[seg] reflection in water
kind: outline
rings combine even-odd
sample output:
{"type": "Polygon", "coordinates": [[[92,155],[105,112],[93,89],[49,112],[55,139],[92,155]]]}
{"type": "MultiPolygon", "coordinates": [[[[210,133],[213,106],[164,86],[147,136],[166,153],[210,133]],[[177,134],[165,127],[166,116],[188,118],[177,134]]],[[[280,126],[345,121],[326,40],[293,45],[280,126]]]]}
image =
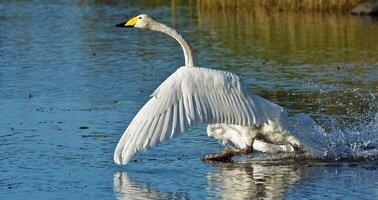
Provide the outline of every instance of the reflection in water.
{"type": "Polygon", "coordinates": [[[117,199],[121,200],[136,199],[140,200],[155,199],[189,199],[191,198],[187,197],[185,193],[165,192],[160,192],[152,186],[144,184],[135,183],[131,180],[126,172],[119,172],[115,173],[113,181],[114,181],[114,190],[116,194],[117,199]]]}
{"type": "MultiPolygon", "coordinates": [[[[223,164],[220,164],[215,170],[210,172],[206,175],[208,184],[207,189],[207,197],[211,199],[254,199],[258,198],[263,199],[271,199],[284,198],[286,193],[293,184],[297,183],[300,179],[300,169],[290,165],[276,166],[251,163],[227,163],[223,164]]],[[[132,199],[191,199],[187,194],[166,192],[162,192],[157,189],[162,185],[152,185],[135,182],[130,178],[126,172],[117,172],[114,176],[114,189],[119,200],[132,199]]],[[[181,180],[177,180],[178,184],[181,184],[181,180]]]]}
{"type": "MultiPolygon", "coordinates": [[[[236,72],[249,77],[254,90],[263,90],[267,98],[285,100],[287,93],[295,91],[308,91],[308,87],[301,87],[305,84],[313,84],[323,90],[329,91],[342,90],[349,88],[376,88],[378,82],[377,77],[377,58],[378,28],[377,23],[347,15],[326,14],[271,13],[260,10],[253,12],[242,11],[236,12],[228,12],[224,11],[216,12],[198,8],[198,28],[205,33],[206,44],[210,43],[217,47],[213,49],[213,54],[224,48],[228,50],[223,52],[217,59],[224,63],[222,67],[226,70],[236,72]],[[231,57],[236,58],[233,63],[228,62],[231,57]]],[[[299,103],[297,98],[294,105],[317,105],[317,102],[309,102],[315,98],[305,98],[303,103],[299,103]]],[[[327,106],[336,102],[327,97],[321,104],[327,106]]],[[[215,59],[208,63],[217,63],[215,59]]],[[[318,96],[318,91],[312,91],[318,96]]]]}
{"type": "Polygon", "coordinates": [[[199,6],[204,9],[211,10],[229,10],[233,11],[248,10],[246,11],[256,10],[279,11],[287,11],[287,10],[304,12],[319,11],[327,11],[331,12],[340,11],[348,12],[362,1],[360,0],[301,0],[295,1],[279,0],[275,1],[269,0],[261,0],[257,1],[245,0],[232,1],[228,0],[197,0],[199,6]]]}
{"type": "Polygon", "coordinates": [[[300,178],[300,171],[294,167],[290,166],[267,166],[259,164],[249,164],[244,166],[239,163],[233,164],[234,163],[220,167],[217,171],[211,172],[207,175],[208,181],[208,192],[215,192],[216,198],[221,199],[271,199],[284,198],[285,195],[290,186],[297,182],[300,178]]]}
{"type": "MultiPolygon", "coordinates": [[[[292,113],[308,113],[321,119],[320,124],[336,135],[368,136],[376,139],[366,141],[377,143],[378,121],[378,57],[377,53],[378,35],[377,20],[346,15],[330,15],[275,13],[241,11],[232,13],[207,11],[197,7],[194,0],[190,6],[178,4],[185,1],[148,0],[134,1],[105,0],[43,1],[0,1],[0,152],[1,162],[0,199],[53,199],[58,196],[64,199],[107,199],[115,193],[119,199],[189,199],[215,199],[242,188],[249,188],[239,193],[251,197],[294,197],[316,199],[370,199],[377,196],[378,163],[369,163],[360,167],[353,163],[349,166],[319,167],[277,167],[252,164],[248,167],[231,165],[215,166],[204,164],[198,160],[201,154],[217,150],[217,142],[206,137],[201,128],[193,129],[187,134],[144,154],[141,160],[149,161],[132,164],[144,173],[134,172],[122,173],[117,173],[113,184],[114,165],[112,158],[115,145],[127,124],[158,85],[183,63],[182,51],[175,41],[161,34],[128,30],[119,30],[113,26],[126,16],[145,12],[176,28],[189,40],[198,56],[198,61],[207,67],[226,70],[241,74],[253,92],[269,99],[288,109],[292,113]],[[89,129],[78,129],[84,125],[89,129]]],[[[331,141],[348,139],[330,135],[331,141]]],[[[302,124],[310,124],[302,117],[302,124]]]]}
{"type": "Polygon", "coordinates": [[[146,185],[139,185],[130,180],[126,172],[117,172],[114,176],[114,189],[117,194],[118,194],[117,199],[123,200],[130,199],[164,199],[164,194],[157,192],[150,188],[150,186],[146,185]]]}

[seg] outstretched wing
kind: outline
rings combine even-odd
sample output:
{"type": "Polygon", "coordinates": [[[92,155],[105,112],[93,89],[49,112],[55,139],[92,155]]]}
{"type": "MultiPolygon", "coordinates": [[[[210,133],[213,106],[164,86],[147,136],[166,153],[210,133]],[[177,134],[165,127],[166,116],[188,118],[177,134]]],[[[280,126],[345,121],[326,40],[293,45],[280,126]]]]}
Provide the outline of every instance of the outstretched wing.
{"type": "Polygon", "coordinates": [[[238,76],[232,73],[204,68],[192,67],[181,67],[160,85],[151,96],[151,98],[141,109],[134,118],[122,136],[116,148],[114,155],[114,161],[118,164],[126,164],[135,153],[152,147],[172,137],[177,133],[186,131],[190,127],[194,125],[198,122],[202,122],[210,124],[217,123],[223,123],[239,125],[257,125],[267,123],[269,121],[280,121],[283,111],[281,107],[249,92],[246,85],[242,82],[238,76]]]}

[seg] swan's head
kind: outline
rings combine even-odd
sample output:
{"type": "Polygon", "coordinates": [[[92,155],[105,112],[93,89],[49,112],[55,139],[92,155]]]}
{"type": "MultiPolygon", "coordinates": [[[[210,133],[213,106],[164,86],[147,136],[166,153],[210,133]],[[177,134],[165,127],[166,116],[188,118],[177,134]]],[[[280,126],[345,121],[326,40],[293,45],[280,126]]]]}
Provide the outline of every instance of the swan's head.
{"type": "Polygon", "coordinates": [[[115,26],[120,27],[132,27],[144,29],[149,28],[151,28],[151,26],[155,21],[149,15],[145,14],[141,14],[137,16],[132,18],[129,20],[121,23],[115,26]]]}

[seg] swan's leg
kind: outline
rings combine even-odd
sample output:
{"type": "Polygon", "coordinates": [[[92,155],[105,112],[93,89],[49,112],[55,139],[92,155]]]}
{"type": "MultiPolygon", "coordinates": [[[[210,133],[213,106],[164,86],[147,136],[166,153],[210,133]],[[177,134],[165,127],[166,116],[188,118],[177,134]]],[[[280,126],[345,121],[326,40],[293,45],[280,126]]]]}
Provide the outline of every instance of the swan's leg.
{"type": "Polygon", "coordinates": [[[207,154],[202,157],[202,160],[207,161],[230,161],[232,157],[237,155],[248,154],[252,152],[253,151],[253,147],[252,146],[248,146],[248,147],[244,149],[228,148],[227,148],[220,152],[207,154]]]}

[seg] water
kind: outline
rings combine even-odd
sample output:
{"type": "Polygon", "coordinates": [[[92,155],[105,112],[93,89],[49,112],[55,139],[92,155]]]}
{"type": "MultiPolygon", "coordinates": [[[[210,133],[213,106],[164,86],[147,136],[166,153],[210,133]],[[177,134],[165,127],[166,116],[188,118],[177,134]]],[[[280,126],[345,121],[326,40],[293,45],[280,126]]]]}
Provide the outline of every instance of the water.
{"type": "MultiPolygon", "coordinates": [[[[222,149],[221,145],[206,136],[204,124],[192,129],[187,133],[136,157],[129,165],[120,167],[113,164],[112,155],[117,141],[133,117],[159,83],[184,63],[179,46],[171,39],[162,34],[147,31],[119,29],[113,26],[130,16],[145,12],[151,14],[162,22],[175,27],[188,38],[201,66],[225,70],[241,74],[253,92],[274,101],[287,109],[298,134],[322,134],[325,148],[330,152],[337,152],[336,157],[346,155],[358,158],[359,154],[374,153],[374,146],[377,142],[378,124],[377,110],[378,98],[378,24],[376,19],[353,17],[345,15],[295,14],[280,13],[268,14],[264,12],[245,13],[210,12],[190,4],[178,5],[170,1],[127,3],[108,1],[83,2],[79,1],[17,1],[0,2],[0,199],[204,199],[286,198],[329,199],[341,198],[356,199],[374,199],[378,194],[378,163],[373,159],[356,162],[337,162],[309,160],[288,156],[268,157],[257,155],[238,158],[234,163],[218,164],[202,163],[199,158],[204,154],[222,149]]],[[[310,137],[309,143],[316,141],[317,137],[310,137]]]]}

